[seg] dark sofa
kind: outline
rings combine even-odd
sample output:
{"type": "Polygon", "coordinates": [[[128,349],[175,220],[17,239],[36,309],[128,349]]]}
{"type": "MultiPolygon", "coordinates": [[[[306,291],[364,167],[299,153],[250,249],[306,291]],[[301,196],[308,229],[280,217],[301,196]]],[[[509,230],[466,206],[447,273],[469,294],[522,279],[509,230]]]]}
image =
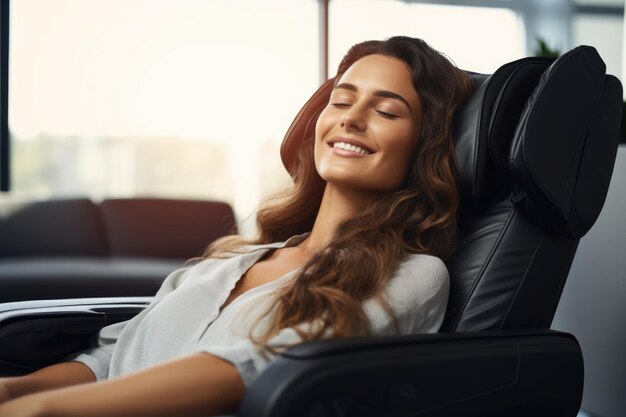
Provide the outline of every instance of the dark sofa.
{"type": "Polygon", "coordinates": [[[0,202],[0,302],[45,299],[128,296],[152,296],[169,273],[181,266],[189,259],[201,255],[206,246],[218,237],[237,232],[232,208],[224,202],[146,198],[126,199],[106,199],[97,203],[83,197],[32,202],[0,202]]]}

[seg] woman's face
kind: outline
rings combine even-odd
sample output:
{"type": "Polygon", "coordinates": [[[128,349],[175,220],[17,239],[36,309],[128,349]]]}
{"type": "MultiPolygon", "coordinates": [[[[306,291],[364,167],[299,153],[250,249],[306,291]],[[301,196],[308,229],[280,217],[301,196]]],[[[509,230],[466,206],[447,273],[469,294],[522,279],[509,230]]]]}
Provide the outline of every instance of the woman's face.
{"type": "Polygon", "coordinates": [[[405,63],[395,58],[377,54],[367,56],[355,62],[341,77],[332,92],[328,104],[319,116],[316,126],[315,151],[315,162],[318,173],[326,182],[361,191],[379,193],[398,189],[406,178],[409,166],[420,135],[422,123],[422,110],[421,101],[412,84],[410,71],[405,63]]]}

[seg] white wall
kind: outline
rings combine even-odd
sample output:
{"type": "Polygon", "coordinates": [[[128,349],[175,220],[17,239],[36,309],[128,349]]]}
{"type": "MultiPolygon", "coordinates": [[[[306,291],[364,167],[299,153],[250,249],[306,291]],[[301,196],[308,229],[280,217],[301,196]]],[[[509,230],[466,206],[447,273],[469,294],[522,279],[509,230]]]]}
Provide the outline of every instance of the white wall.
{"type": "Polygon", "coordinates": [[[585,366],[585,381],[582,407],[594,415],[602,417],[626,417],[626,145],[621,144],[618,150],[616,163],[605,205],[595,225],[581,240],[551,328],[575,334],[583,351],[585,366]]]}
{"type": "Polygon", "coordinates": [[[572,45],[575,46],[583,44],[590,45],[595,47],[606,64],[606,69],[607,73],[616,76],[622,81],[626,80],[623,76],[623,42],[620,41],[623,35],[623,20],[621,16],[575,15],[572,20],[572,45]]]}
{"type": "MultiPolygon", "coordinates": [[[[622,80],[626,80],[626,31],[625,29],[622,33],[622,80]]],[[[626,0],[624,0],[624,21],[626,21],[626,0]]],[[[624,92],[624,98],[626,98],[626,92],[624,92]]]]}

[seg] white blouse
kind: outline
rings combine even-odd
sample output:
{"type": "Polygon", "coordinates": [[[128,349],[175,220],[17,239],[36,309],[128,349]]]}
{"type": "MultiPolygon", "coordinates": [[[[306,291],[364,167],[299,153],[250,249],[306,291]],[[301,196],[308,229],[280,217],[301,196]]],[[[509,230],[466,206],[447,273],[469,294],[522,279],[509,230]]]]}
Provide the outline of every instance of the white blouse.
{"type": "MultiPolygon", "coordinates": [[[[250,385],[274,358],[249,340],[249,335],[253,324],[271,306],[274,294],[295,276],[298,270],[294,270],[275,280],[246,291],[237,297],[220,312],[222,306],[242,275],[271,249],[294,246],[303,241],[306,235],[300,235],[278,243],[248,246],[245,253],[226,259],[208,259],[175,271],[166,278],[151,304],[131,320],[104,327],[92,342],[93,348],[69,357],[65,360],[81,362],[91,368],[99,381],[112,378],[149,367],[171,359],[202,352],[214,355],[234,364],[246,386],[250,385]]],[[[440,259],[431,255],[411,254],[403,261],[385,289],[386,298],[397,318],[401,334],[428,333],[437,332],[443,320],[448,298],[449,282],[447,269],[440,259]]],[[[395,335],[393,324],[383,307],[374,298],[364,302],[364,310],[370,321],[372,335],[395,335]]],[[[269,345],[278,351],[301,341],[294,328],[286,328],[270,340],[269,345]]],[[[271,316],[267,316],[254,327],[254,334],[262,334],[271,321],[271,316]]]]}

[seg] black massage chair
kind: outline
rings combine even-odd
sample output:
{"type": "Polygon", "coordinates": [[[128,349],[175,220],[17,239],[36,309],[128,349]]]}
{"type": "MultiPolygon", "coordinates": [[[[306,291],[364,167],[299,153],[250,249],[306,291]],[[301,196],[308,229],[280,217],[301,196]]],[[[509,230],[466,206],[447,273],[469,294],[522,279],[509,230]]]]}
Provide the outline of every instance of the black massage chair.
{"type": "MultiPolygon", "coordinates": [[[[460,229],[461,237],[457,253],[449,264],[451,291],[448,309],[440,334],[325,340],[303,344],[287,351],[266,369],[245,394],[238,417],[550,416],[575,417],[580,407],[584,377],[583,356],[573,335],[549,330],[580,238],[591,228],[603,206],[614,166],[622,107],[622,86],[615,77],[605,74],[605,64],[593,47],[580,46],[555,59],[529,57],[506,64],[491,75],[471,73],[477,89],[457,115],[455,146],[461,193],[460,229]]],[[[0,375],[23,373],[59,360],[69,353],[84,348],[88,337],[105,325],[132,317],[149,302],[149,298],[119,298],[50,300],[0,304],[0,375]]],[[[281,155],[288,170],[303,138],[309,136],[334,84],[332,79],[321,86],[296,117],[283,142],[281,155]]]]}

